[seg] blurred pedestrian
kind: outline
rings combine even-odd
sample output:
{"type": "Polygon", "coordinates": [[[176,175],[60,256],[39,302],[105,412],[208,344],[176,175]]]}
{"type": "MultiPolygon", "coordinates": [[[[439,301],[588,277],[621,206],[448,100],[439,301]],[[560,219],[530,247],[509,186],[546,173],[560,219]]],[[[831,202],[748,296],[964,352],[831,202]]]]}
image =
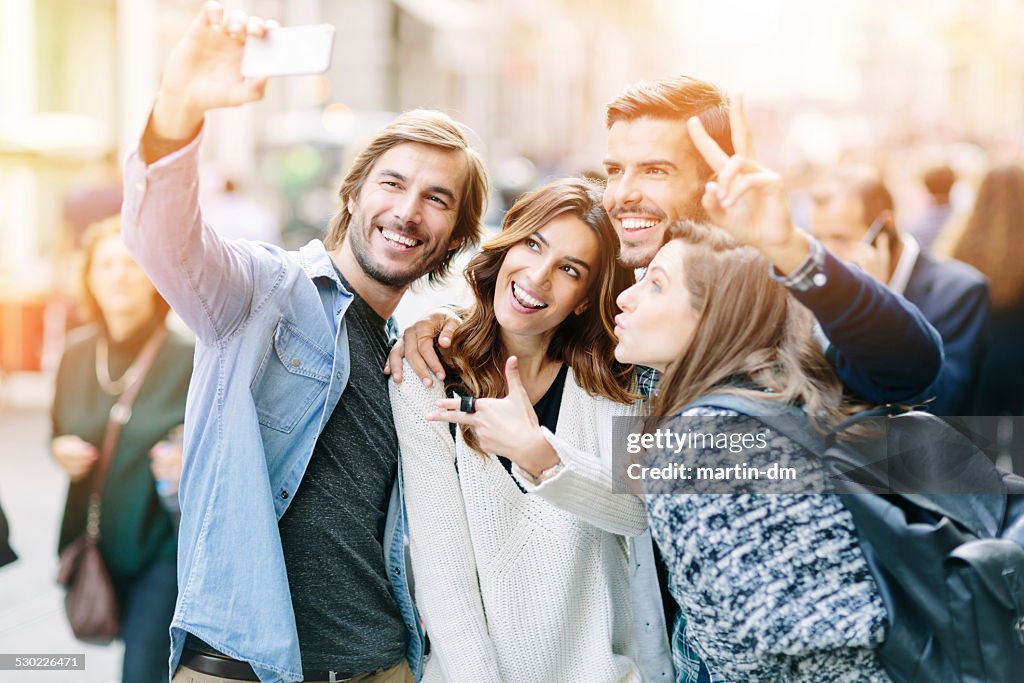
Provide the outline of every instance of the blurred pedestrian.
{"type": "Polygon", "coordinates": [[[973,392],[985,346],[989,300],[986,278],[971,266],[957,260],[938,260],[924,251],[914,237],[900,230],[897,224],[892,196],[875,171],[867,167],[845,166],[827,171],[813,189],[812,227],[816,236],[835,255],[856,265],[917,306],[942,337],[945,357],[940,375],[933,387],[934,399],[926,408],[934,413],[945,416],[971,415],[973,392]]]}
{"type": "Polygon", "coordinates": [[[9,542],[9,526],[2,507],[0,507],[0,567],[4,566],[13,562],[18,558],[9,542]]]}
{"type": "MultiPolygon", "coordinates": [[[[974,409],[978,416],[1024,416],[1024,277],[1024,169],[1017,165],[1005,165],[990,170],[980,185],[974,207],[963,230],[955,237],[949,252],[952,256],[974,266],[988,277],[992,306],[989,322],[990,337],[988,352],[983,361],[976,389],[974,409]]],[[[1018,446],[1013,453],[1015,472],[1024,472],[1024,450],[1018,446]]],[[[1024,441],[1024,434],[1013,434],[1014,441],[1024,441]]],[[[1002,440],[1005,445],[1008,435],[1004,434],[1002,440]]],[[[991,432],[990,437],[994,439],[998,436],[991,432]]]]}
{"type": "Polygon", "coordinates": [[[922,181],[928,193],[929,200],[917,222],[909,228],[909,232],[918,242],[922,251],[926,253],[931,253],[936,240],[953,217],[953,208],[951,202],[951,192],[956,180],[956,174],[949,165],[944,164],[927,168],[922,177],[922,181]]]}
{"type": "MultiPolygon", "coordinates": [[[[117,593],[124,644],[123,683],[150,683],[168,679],[169,628],[176,596],[176,523],[158,495],[151,463],[153,453],[176,448],[165,442],[168,434],[184,421],[185,400],[192,367],[193,343],[166,328],[165,321],[169,308],[128,252],[120,236],[120,219],[113,218],[89,228],[83,237],[84,256],[81,281],[83,318],[92,323],[71,334],[58,371],[53,410],[52,453],[71,479],[59,540],[60,551],[85,532],[90,495],[104,436],[115,402],[135,380],[143,382],[114,448],[102,485],[98,544],[117,593]],[[144,348],[159,343],[159,349],[144,378],[136,362],[144,348]]],[[[160,453],[160,476],[173,476],[166,460],[180,458],[180,450],[160,453]]],[[[177,488],[176,480],[169,483],[169,489],[177,488]]]]}

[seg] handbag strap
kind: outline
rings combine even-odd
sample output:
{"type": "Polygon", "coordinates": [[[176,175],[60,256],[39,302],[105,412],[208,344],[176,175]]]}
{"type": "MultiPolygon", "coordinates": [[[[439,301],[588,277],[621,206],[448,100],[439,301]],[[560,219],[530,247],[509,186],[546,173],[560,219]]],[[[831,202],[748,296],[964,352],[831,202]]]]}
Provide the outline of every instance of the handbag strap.
{"type": "Polygon", "coordinates": [[[134,401],[162,344],[168,333],[167,325],[161,324],[152,333],[141,350],[135,362],[138,372],[137,377],[124,391],[111,408],[90,492],[86,531],[87,537],[94,540],[98,538],[102,491],[123,426],[130,420],[134,401]]]}

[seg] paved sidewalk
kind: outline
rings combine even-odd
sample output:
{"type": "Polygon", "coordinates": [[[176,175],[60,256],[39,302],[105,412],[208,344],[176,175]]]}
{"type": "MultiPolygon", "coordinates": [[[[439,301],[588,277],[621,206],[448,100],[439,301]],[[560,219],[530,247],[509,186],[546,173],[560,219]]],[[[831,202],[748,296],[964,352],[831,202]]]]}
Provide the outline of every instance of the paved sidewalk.
{"type": "Polygon", "coordinates": [[[108,647],[90,646],[76,641],[66,623],[63,607],[63,592],[55,582],[57,566],[56,549],[58,527],[66,493],[67,478],[51,458],[46,447],[50,430],[48,412],[50,385],[48,378],[38,375],[5,376],[0,385],[0,497],[11,527],[11,542],[19,557],[19,561],[0,569],[0,654],[85,654],[85,671],[0,671],[2,683],[114,683],[120,680],[121,645],[116,643],[108,647]]]}

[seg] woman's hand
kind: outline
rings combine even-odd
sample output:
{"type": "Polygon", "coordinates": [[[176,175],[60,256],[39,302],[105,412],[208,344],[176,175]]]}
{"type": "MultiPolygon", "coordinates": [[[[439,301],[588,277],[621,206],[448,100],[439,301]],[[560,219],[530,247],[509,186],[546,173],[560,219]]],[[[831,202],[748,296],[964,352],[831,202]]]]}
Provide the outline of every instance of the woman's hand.
{"type": "Polygon", "coordinates": [[[169,494],[177,491],[182,471],[182,444],[180,438],[172,438],[163,440],[154,445],[150,451],[151,465],[151,470],[155,481],[164,481],[169,482],[168,489],[163,492],[169,494]]]}
{"type": "Polygon", "coordinates": [[[460,410],[461,399],[444,399],[437,402],[438,411],[427,416],[427,420],[442,421],[467,426],[473,429],[482,450],[488,453],[499,454],[510,459],[531,475],[535,476],[559,462],[559,457],[544,436],[526,390],[520,379],[517,358],[513,355],[507,360],[505,371],[509,394],[504,398],[478,398],[475,403],[475,412],[467,413],[460,410]]]}
{"type": "Polygon", "coordinates": [[[76,435],[64,435],[53,438],[51,446],[56,461],[65,471],[72,481],[76,482],[86,477],[95,464],[99,456],[99,450],[94,446],[86,442],[76,435]]]}

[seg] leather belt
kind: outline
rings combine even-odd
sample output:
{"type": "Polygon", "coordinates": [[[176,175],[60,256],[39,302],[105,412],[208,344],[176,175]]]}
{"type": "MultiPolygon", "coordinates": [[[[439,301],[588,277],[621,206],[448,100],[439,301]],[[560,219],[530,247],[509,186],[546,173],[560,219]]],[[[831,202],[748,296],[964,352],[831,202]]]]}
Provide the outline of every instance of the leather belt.
{"type": "MultiPolygon", "coordinates": [[[[226,657],[220,657],[206,654],[186,647],[182,655],[181,664],[198,672],[217,677],[243,681],[260,681],[248,662],[226,657]]],[[[362,674],[360,673],[342,673],[331,671],[303,671],[303,678],[307,681],[326,681],[330,683],[343,683],[362,674]]]]}
{"type": "Polygon", "coordinates": [[[217,677],[245,681],[260,681],[248,662],[225,657],[218,657],[186,648],[182,654],[181,664],[198,672],[217,677]]]}

